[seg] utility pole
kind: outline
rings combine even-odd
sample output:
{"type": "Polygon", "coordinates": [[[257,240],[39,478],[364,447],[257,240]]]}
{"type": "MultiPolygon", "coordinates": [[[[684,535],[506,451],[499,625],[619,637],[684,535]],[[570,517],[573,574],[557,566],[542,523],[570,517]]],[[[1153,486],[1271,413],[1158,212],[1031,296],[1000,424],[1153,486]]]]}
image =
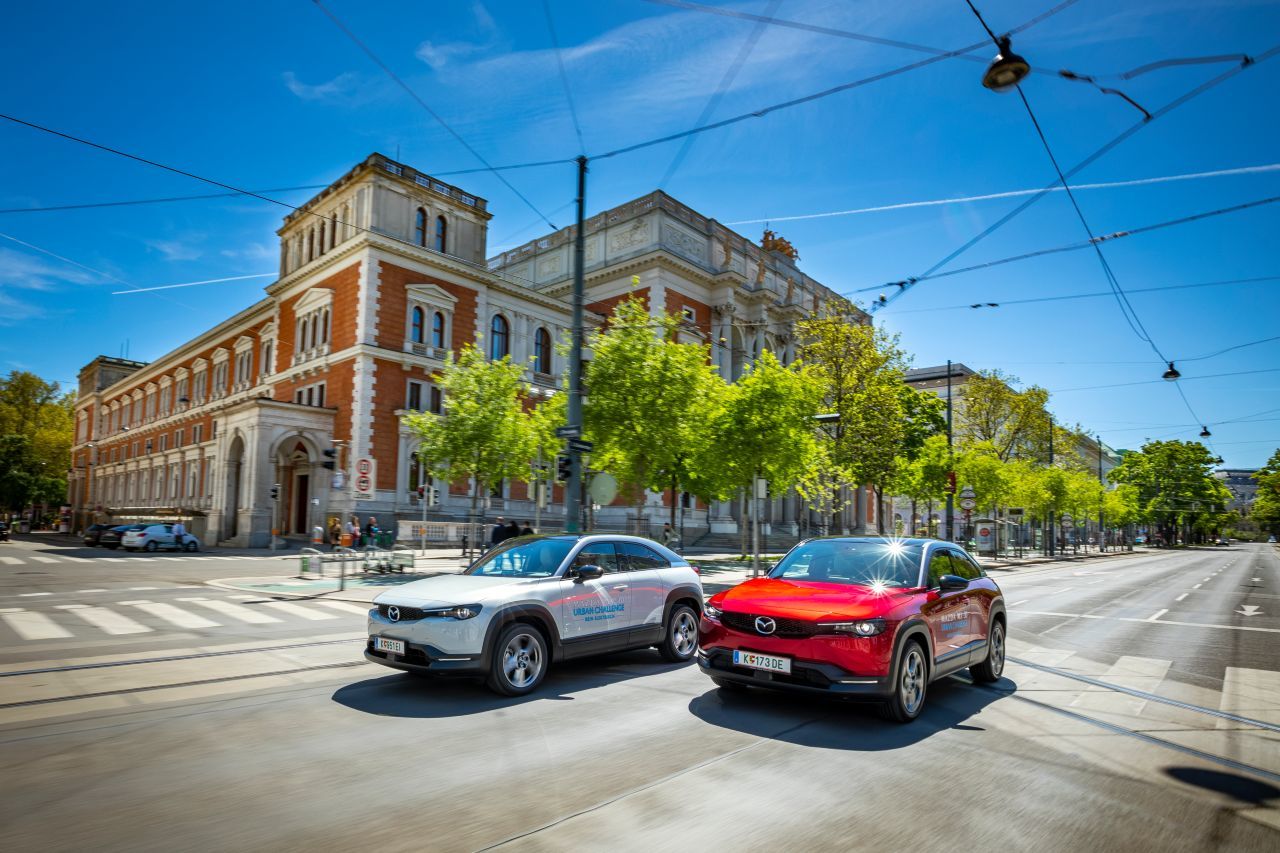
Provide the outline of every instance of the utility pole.
{"type": "Polygon", "coordinates": [[[1106,532],[1104,519],[1105,485],[1103,473],[1103,446],[1100,435],[1096,435],[1098,458],[1098,478],[1100,486],[1099,501],[1098,527],[1099,547],[1100,552],[1106,552],[1106,532]]]}
{"type": "MultiPolygon", "coordinates": [[[[578,169],[577,178],[578,185],[574,255],[574,273],[572,295],[572,320],[567,425],[581,430],[583,424],[582,369],[584,327],[584,261],[585,245],[584,232],[586,175],[588,160],[584,154],[576,159],[578,169]]],[[[565,532],[579,533],[582,501],[582,462],[580,452],[571,444],[565,449],[571,465],[565,491],[565,532]]]]}
{"type": "Polygon", "coordinates": [[[954,541],[953,521],[954,503],[953,485],[954,471],[953,442],[953,413],[952,390],[952,362],[947,360],[947,431],[948,453],[948,484],[945,502],[945,541],[954,541]]]}
{"type": "MultiPolygon", "coordinates": [[[[1054,556],[1056,552],[1055,519],[1054,508],[1051,506],[1048,512],[1048,556],[1054,556]]],[[[1053,417],[1049,413],[1049,467],[1052,468],[1054,464],[1054,430],[1053,417]]]]}

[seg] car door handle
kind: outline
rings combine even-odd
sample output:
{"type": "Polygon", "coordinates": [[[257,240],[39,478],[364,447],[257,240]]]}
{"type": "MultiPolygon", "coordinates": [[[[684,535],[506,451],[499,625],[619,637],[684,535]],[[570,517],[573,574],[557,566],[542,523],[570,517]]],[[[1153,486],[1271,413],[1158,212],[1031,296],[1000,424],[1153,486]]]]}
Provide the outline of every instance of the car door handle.
{"type": "Polygon", "coordinates": [[[628,589],[628,585],[623,584],[625,585],[619,585],[612,587],[613,589],[618,590],[624,590],[628,589]]]}

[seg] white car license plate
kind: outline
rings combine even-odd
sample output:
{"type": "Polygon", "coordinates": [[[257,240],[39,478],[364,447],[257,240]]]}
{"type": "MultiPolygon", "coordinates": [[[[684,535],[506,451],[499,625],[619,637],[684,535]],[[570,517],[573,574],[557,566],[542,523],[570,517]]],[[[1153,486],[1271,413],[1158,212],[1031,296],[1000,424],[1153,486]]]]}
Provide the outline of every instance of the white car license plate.
{"type": "Polygon", "coordinates": [[[405,645],[404,641],[391,639],[380,637],[374,637],[374,646],[375,650],[399,654],[405,654],[405,645]]]}
{"type": "Polygon", "coordinates": [[[737,666],[741,666],[771,672],[786,674],[791,674],[791,660],[787,658],[737,650],[733,654],[733,663],[737,666]]]}

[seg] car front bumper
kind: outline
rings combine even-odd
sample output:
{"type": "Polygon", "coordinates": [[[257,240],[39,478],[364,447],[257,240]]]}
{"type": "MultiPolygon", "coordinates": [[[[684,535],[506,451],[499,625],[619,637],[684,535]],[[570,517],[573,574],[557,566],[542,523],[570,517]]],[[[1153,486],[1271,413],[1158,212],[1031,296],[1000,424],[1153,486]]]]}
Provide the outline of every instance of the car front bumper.
{"type": "Polygon", "coordinates": [[[870,701],[881,701],[893,696],[893,686],[891,677],[862,676],[851,673],[833,664],[793,659],[791,674],[772,673],[733,665],[733,649],[722,648],[699,649],[696,658],[699,668],[705,674],[745,685],[777,690],[827,695],[834,695],[870,701]]]}
{"type": "Polygon", "coordinates": [[[402,655],[374,650],[373,640],[371,636],[367,641],[364,653],[366,660],[396,669],[433,675],[477,676],[485,674],[487,669],[481,655],[467,656],[448,654],[432,646],[405,641],[406,654],[402,655]]]}

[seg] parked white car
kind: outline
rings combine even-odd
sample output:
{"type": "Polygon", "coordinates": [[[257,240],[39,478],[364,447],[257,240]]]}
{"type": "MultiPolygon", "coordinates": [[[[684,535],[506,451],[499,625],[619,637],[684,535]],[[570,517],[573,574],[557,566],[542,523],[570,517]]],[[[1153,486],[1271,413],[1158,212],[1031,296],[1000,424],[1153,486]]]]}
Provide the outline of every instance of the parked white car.
{"type": "Polygon", "coordinates": [[[189,533],[185,534],[180,542],[176,540],[172,524],[152,524],[126,531],[121,542],[122,546],[129,551],[143,550],[153,552],[161,549],[177,551],[195,552],[200,550],[200,543],[197,537],[189,533]]]}
{"type": "Polygon", "coordinates": [[[506,540],[461,574],[439,576],[400,585],[377,596],[368,617],[366,659],[389,667],[429,675],[458,675],[484,678],[492,689],[504,695],[522,695],[537,688],[552,663],[591,654],[652,647],[671,663],[691,660],[696,651],[703,596],[700,577],[683,557],[655,542],[630,535],[532,535],[506,540]]]}

